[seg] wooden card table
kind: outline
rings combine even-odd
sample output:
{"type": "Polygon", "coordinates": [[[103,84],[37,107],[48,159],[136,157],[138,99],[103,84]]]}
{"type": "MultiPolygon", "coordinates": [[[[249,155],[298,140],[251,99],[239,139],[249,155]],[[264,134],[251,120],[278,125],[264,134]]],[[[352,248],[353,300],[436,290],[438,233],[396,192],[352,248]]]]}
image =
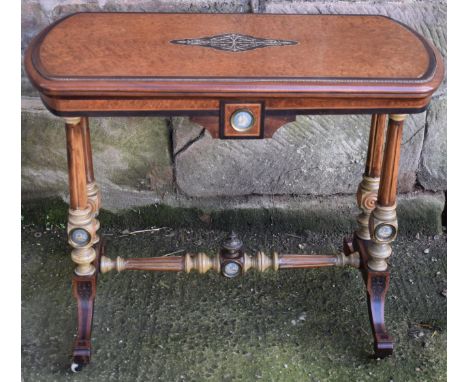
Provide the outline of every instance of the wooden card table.
{"type": "Polygon", "coordinates": [[[73,350],[72,370],[77,371],[90,361],[92,319],[98,273],[128,270],[197,272],[215,271],[226,277],[242,276],[250,269],[259,271],[330,266],[351,266],[360,270],[364,278],[376,356],[384,357],[392,353],[394,345],[384,326],[384,302],[389,283],[388,257],[392,254],[391,243],[397,236],[396,198],[398,170],[403,123],[407,114],[424,112],[445,74],[441,54],[422,37],[404,25],[383,16],[339,15],[170,14],[142,13],[77,13],[58,21],[41,32],[30,45],[25,56],[25,66],[31,81],[39,91],[43,102],[51,112],[64,118],[68,158],[70,203],[67,239],[72,248],[71,256],[76,265],[73,276],[73,291],[78,307],[78,333],[73,350]],[[353,239],[345,240],[343,253],[318,255],[247,253],[243,251],[242,242],[234,233],[229,236],[215,257],[202,253],[153,258],[112,259],[104,255],[104,245],[98,235],[101,194],[94,178],[88,116],[142,115],[187,116],[208,130],[215,139],[260,139],[272,137],[276,130],[300,114],[323,114],[372,114],[366,165],[357,193],[357,203],[362,212],[357,219],[357,227],[353,239]]]}

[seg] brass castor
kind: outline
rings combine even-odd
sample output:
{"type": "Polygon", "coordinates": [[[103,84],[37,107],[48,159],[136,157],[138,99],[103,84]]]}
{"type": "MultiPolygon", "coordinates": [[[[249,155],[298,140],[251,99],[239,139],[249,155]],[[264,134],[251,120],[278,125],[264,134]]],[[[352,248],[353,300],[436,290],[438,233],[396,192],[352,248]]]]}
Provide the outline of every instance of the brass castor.
{"type": "Polygon", "coordinates": [[[70,368],[73,373],[77,373],[81,371],[86,364],[81,360],[76,359],[77,357],[75,358],[74,358],[70,366],[70,368]]]}

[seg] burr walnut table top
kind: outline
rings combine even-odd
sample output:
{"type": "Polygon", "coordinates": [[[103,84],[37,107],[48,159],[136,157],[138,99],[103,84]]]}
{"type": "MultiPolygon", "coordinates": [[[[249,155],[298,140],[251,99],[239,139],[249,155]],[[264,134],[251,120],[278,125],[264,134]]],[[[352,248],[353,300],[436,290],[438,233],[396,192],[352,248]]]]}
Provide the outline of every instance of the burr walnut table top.
{"type": "Polygon", "coordinates": [[[219,99],[258,100],[265,102],[266,111],[343,112],[416,112],[424,109],[443,78],[444,70],[440,53],[418,34],[390,18],[379,16],[348,15],[171,14],[145,13],[77,13],[58,21],[43,31],[29,46],[25,59],[26,70],[47,106],[57,114],[70,115],[150,112],[214,112],[219,110],[219,99]]]}

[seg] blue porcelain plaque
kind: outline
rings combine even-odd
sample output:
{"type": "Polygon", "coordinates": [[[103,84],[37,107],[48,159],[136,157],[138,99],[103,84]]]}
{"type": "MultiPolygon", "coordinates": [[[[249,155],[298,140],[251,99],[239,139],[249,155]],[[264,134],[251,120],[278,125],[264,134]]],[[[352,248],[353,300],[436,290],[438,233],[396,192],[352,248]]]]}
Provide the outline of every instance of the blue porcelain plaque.
{"type": "Polygon", "coordinates": [[[254,124],[254,117],[252,113],[250,111],[246,110],[237,110],[232,114],[231,119],[231,124],[234,129],[240,132],[244,132],[250,129],[254,124]]]}

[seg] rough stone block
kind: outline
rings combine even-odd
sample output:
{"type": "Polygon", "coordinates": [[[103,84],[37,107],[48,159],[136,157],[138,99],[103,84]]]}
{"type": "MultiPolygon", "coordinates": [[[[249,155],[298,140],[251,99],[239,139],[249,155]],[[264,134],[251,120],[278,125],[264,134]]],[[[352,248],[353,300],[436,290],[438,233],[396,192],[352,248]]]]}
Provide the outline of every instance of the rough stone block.
{"type": "MultiPolygon", "coordinates": [[[[239,13],[251,11],[252,7],[249,0],[226,0],[222,1],[212,0],[202,0],[198,1],[190,0],[169,1],[161,0],[143,0],[139,1],[129,0],[118,1],[116,0],[23,0],[21,14],[21,42],[22,54],[33,37],[44,28],[53,22],[72,13],[79,12],[191,12],[201,12],[205,13],[214,12],[235,12],[239,13]]],[[[37,93],[28,80],[22,64],[22,95],[29,96],[37,96],[37,93]]]]}
{"type": "MultiPolygon", "coordinates": [[[[176,180],[179,189],[188,196],[223,196],[265,194],[308,194],[315,195],[348,194],[355,193],[364,168],[370,122],[370,116],[298,116],[296,121],[288,124],[279,129],[272,139],[256,140],[213,140],[208,133],[200,133],[200,128],[185,119],[176,119],[174,124],[176,180]]],[[[414,187],[424,133],[425,112],[408,118],[404,132],[400,170],[400,192],[410,192],[414,187]]]]}
{"type": "MultiPolygon", "coordinates": [[[[264,6],[258,8],[260,12],[273,13],[327,14],[375,14],[388,16],[407,25],[421,34],[438,48],[445,60],[447,53],[447,7],[446,0],[441,0],[421,1],[415,0],[381,1],[370,0],[358,1],[337,1],[295,0],[290,1],[282,0],[265,0],[264,6]]],[[[446,79],[436,93],[436,95],[446,94],[446,79]]]]}
{"type": "Polygon", "coordinates": [[[447,101],[445,97],[441,97],[433,100],[427,112],[427,127],[422,151],[420,164],[417,178],[419,183],[427,190],[447,190],[447,117],[446,113],[447,107],[447,101]]]}
{"type": "MultiPolygon", "coordinates": [[[[103,199],[104,207],[113,209],[154,203],[163,195],[172,190],[173,173],[169,147],[169,136],[166,118],[91,118],[90,125],[94,153],[93,157],[96,177],[103,190],[103,199]]],[[[43,109],[39,101],[26,99],[23,104],[22,119],[22,189],[24,197],[29,198],[54,195],[58,194],[64,196],[68,194],[68,182],[64,122],[43,109]]]]}
{"type": "Polygon", "coordinates": [[[192,123],[186,118],[182,117],[171,117],[173,136],[173,147],[174,155],[177,155],[186,149],[190,144],[203,137],[205,133],[204,128],[198,124],[192,123]]]}

